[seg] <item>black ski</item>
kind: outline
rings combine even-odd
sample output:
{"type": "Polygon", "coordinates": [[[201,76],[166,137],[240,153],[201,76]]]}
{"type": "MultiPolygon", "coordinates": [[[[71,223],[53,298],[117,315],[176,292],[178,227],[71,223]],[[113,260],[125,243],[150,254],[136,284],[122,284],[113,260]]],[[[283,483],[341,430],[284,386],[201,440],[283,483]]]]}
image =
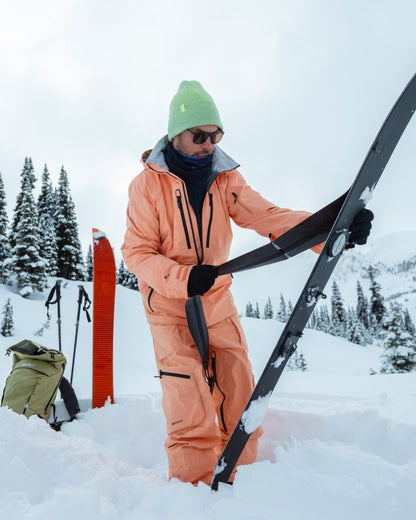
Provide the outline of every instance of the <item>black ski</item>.
{"type": "Polygon", "coordinates": [[[304,328],[317,302],[323,296],[323,291],[341,255],[348,240],[348,230],[355,216],[368,202],[387,163],[407,125],[416,109],[416,74],[411,80],[393,107],[382,126],[363,163],[329,234],[325,245],[318,259],[288,321],[243,413],[222,453],[214,470],[211,488],[217,491],[219,482],[227,482],[252,432],[260,425],[266,411],[267,403],[288,360],[295,350],[304,328]]]}

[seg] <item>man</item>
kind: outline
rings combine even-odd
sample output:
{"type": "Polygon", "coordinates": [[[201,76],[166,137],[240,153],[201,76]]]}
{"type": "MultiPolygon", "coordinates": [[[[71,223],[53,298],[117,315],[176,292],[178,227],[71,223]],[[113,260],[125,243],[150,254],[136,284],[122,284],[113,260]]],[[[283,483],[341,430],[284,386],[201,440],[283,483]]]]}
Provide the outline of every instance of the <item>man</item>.
{"type": "MultiPolygon", "coordinates": [[[[308,216],[306,212],[283,209],[272,204],[248,186],[237,169],[238,164],[217,146],[223,135],[223,125],[213,99],[197,81],[183,81],[171,102],[167,136],[161,139],[152,151],[145,152],[142,158],[144,169],[130,184],[126,232],[122,251],[127,268],[137,276],[147,319],[151,328],[157,365],[163,393],[162,403],[167,423],[168,436],[165,445],[169,463],[169,476],[196,484],[201,480],[209,485],[217,459],[233,430],[254,387],[251,365],[248,358],[246,341],[230,291],[231,276],[217,276],[216,267],[228,259],[232,235],[230,218],[241,227],[249,228],[266,237],[279,236],[308,216]],[[206,379],[200,357],[187,326],[184,306],[187,298],[197,294],[201,295],[210,338],[210,385],[206,379]]],[[[256,460],[258,438],[262,434],[260,428],[251,435],[238,464],[249,464],[256,460]]],[[[355,242],[365,243],[371,226],[369,217],[355,229],[355,242]]]]}

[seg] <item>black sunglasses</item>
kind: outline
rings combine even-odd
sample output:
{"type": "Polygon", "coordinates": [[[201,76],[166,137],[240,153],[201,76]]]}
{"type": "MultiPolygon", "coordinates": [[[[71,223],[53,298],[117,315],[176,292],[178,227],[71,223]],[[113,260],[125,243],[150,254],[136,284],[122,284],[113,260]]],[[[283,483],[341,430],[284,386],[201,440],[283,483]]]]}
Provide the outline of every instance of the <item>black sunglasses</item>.
{"type": "Polygon", "coordinates": [[[207,132],[199,129],[195,130],[187,129],[193,136],[193,144],[203,144],[209,137],[211,144],[217,144],[223,138],[224,133],[219,127],[216,131],[212,132],[207,132]]]}

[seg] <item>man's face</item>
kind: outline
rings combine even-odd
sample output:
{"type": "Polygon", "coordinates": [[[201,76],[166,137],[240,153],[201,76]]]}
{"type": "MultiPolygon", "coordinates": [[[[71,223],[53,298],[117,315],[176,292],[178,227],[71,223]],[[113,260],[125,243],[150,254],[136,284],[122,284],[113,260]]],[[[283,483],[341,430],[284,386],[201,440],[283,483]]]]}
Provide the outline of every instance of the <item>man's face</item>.
{"type": "MultiPolygon", "coordinates": [[[[202,144],[195,144],[193,141],[193,135],[190,131],[186,130],[173,138],[172,143],[175,149],[185,155],[204,158],[212,154],[215,146],[211,141],[208,137],[202,144]]],[[[199,130],[207,132],[214,132],[219,128],[214,125],[202,125],[189,130],[195,131],[199,130]]]]}

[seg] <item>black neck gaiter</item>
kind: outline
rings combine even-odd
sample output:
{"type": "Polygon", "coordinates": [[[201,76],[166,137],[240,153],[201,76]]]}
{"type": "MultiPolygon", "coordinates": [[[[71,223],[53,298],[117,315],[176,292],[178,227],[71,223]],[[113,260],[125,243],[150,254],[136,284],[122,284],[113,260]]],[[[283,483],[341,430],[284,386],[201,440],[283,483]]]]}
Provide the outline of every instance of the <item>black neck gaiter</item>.
{"type": "Polygon", "coordinates": [[[209,184],[212,171],[212,156],[201,158],[184,155],[176,150],[170,141],[164,152],[166,163],[170,171],[182,179],[185,183],[191,205],[198,218],[200,215],[204,198],[209,184]]]}

